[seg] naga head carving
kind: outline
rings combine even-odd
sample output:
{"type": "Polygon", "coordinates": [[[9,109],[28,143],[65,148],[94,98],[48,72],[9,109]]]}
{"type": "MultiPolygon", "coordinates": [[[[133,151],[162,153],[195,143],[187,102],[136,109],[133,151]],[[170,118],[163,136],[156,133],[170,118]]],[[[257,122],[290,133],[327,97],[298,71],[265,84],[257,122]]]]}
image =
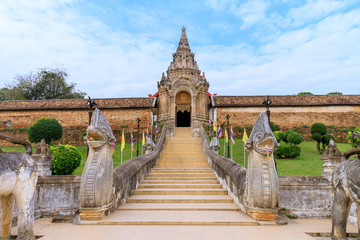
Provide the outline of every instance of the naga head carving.
{"type": "Polygon", "coordinates": [[[275,147],[279,145],[268,123],[268,120],[265,112],[262,112],[259,116],[247,141],[245,146],[249,150],[253,148],[253,149],[261,154],[266,155],[275,151],[275,147]]]}
{"type": "Polygon", "coordinates": [[[94,116],[90,124],[87,129],[87,135],[86,137],[87,143],[90,147],[97,148],[102,146],[106,144],[110,144],[110,142],[115,142],[116,140],[115,136],[113,135],[112,130],[108,121],[105,117],[100,111],[100,110],[96,108],[95,111],[94,116]]]}

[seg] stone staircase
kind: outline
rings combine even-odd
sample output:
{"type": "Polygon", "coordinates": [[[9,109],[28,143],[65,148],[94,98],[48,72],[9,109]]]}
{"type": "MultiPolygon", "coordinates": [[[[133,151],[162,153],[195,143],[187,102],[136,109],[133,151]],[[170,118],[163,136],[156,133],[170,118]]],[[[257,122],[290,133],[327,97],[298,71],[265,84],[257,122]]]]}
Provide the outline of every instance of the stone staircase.
{"type": "Polygon", "coordinates": [[[134,192],[133,196],[128,199],[127,203],[123,205],[114,213],[99,222],[99,224],[108,225],[242,225],[246,226],[253,225],[259,225],[256,221],[240,211],[239,207],[234,204],[233,200],[222,187],[207,162],[203,152],[200,138],[195,138],[191,136],[191,128],[176,128],[174,137],[167,139],[159,161],[146,178],[134,192]]]}

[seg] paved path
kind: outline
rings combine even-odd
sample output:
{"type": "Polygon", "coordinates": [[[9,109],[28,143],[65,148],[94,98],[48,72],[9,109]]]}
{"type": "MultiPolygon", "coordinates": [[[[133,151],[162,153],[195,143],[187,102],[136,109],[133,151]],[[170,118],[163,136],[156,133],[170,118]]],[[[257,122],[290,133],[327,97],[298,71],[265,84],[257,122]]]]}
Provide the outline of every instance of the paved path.
{"type": "MultiPolygon", "coordinates": [[[[288,225],[280,226],[186,226],[163,226],[159,225],[155,226],[144,225],[140,226],[108,225],[74,225],[70,223],[51,223],[51,219],[43,218],[35,221],[35,231],[36,235],[44,235],[40,240],[97,240],[101,239],[108,240],[242,240],[316,240],[305,233],[331,233],[331,219],[303,219],[289,220],[288,225]]],[[[356,233],[357,229],[354,225],[350,225],[347,232],[356,233]]],[[[16,235],[16,228],[12,228],[12,234],[16,235]]]]}

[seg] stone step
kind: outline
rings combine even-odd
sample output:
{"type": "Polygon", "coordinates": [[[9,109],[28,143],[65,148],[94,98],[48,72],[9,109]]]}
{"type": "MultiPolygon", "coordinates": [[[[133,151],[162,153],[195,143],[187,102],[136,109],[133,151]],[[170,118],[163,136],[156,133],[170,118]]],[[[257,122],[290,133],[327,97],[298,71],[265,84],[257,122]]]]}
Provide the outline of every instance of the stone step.
{"type": "Polygon", "coordinates": [[[176,189],[220,189],[223,187],[219,184],[143,184],[143,183],[139,185],[138,189],[156,189],[154,188],[163,189],[171,189],[169,188],[176,189]]]}
{"type": "Polygon", "coordinates": [[[150,177],[211,177],[215,176],[214,173],[152,173],[152,172],[147,175],[150,177]]]}
{"type": "Polygon", "coordinates": [[[150,210],[155,211],[159,210],[174,211],[240,211],[239,207],[237,206],[233,203],[130,203],[123,205],[118,208],[120,210],[150,210]]]}
{"type": "Polygon", "coordinates": [[[225,213],[220,213],[216,211],[148,211],[142,210],[134,211],[118,210],[99,222],[99,225],[199,225],[209,225],[213,226],[217,225],[222,226],[257,226],[259,223],[252,219],[244,213],[237,211],[228,211],[225,213]]]}
{"type": "Polygon", "coordinates": [[[173,188],[165,189],[156,188],[152,189],[138,189],[134,190],[134,194],[137,195],[227,195],[227,191],[223,189],[185,189],[177,189],[173,188]]]}
{"type": "Polygon", "coordinates": [[[220,182],[217,180],[146,180],[142,181],[142,184],[217,184],[220,182]]]}
{"type": "Polygon", "coordinates": [[[186,170],[170,169],[162,170],[158,169],[154,169],[149,173],[212,173],[214,172],[210,169],[198,170],[184,169],[186,170]]]}
{"type": "Polygon", "coordinates": [[[232,203],[234,202],[232,198],[230,196],[226,195],[132,195],[127,201],[127,203],[232,203]]]}
{"type": "Polygon", "coordinates": [[[149,176],[144,179],[146,180],[171,180],[175,181],[182,180],[216,180],[218,179],[214,176],[215,177],[153,177],[149,176]]]}

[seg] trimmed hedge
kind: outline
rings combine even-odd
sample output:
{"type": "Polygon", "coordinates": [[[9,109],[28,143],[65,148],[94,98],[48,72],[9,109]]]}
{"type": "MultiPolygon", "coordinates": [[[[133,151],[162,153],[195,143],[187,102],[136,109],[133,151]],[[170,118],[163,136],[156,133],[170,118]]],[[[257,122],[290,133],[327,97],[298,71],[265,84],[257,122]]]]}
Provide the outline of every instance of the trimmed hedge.
{"type": "Polygon", "coordinates": [[[40,119],[36,121],[33,125],[29,127],[28,132],[28,137],[30,141],[31,142],[39,143],[43,138],[47,144],[50,144],[52,140],[57,140],[61,139],[63,133],[63,129],[59,122],[54,118],[40,118],[40,119]]]}
{"type": "Polygon", "coordinates": [[[50,170],[52,171],[52,175],[71,175],[77,167],[79,167],[81,160],[81,156],[80,152],[76,147],[69,145],[57,145],[55,146],[51,146],[50,149],[51,153],[54,157],[52,161],[51,160],[51,165],[50,170]]]}
{"type": "Polygon", "coordinates": [[[276,148],[278,149],[274,152],[275,158],[282,159],[291,159],[295,158],[300,155],[301,151],[301,148],[295,145],[286,145],[284,146],[280,146],[276,148]]]}

